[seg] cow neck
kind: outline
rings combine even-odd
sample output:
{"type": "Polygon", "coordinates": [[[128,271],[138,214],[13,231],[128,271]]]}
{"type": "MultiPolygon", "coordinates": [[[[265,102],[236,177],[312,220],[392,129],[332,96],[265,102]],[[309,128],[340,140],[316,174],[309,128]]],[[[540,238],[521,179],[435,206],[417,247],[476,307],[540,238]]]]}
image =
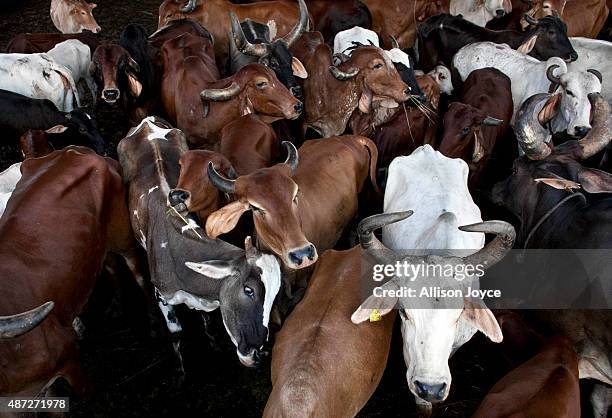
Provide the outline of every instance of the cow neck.
{"type": "Polygon", "coordinates": [[[525,241],[523,245],[523,250],[526,249],[530,241],[533,236],[544,222],[548,219],[561,207],[567,202],[577,197],[580,197],[583,203],[586,204],[586,199],[584,195],[580,192],[575,192],[566,196],[554,205],[548,210],[544,214],[535,224],[530,230],[525,241]]]}

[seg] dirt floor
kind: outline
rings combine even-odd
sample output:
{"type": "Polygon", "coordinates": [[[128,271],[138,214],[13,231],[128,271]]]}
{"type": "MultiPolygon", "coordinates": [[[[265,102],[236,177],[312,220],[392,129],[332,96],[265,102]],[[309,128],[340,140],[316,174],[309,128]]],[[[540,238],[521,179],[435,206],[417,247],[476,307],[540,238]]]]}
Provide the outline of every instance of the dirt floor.
{"type": "MultiPolygon", "coordinates": [[[[150,337],[143,298],[135,286],[128,282],[121,286],[120,298],[104,273],[82,318],[86,328],[80,347],[84,367],[93,384],[90,394],[83,398],[71,398],[71,417],[192,416],[255,417],[261,415],[271,388],[269,364],[257,369],[246,369],[239,364],[233,347],[222,326],[216,329],[217,343],[215,348],[204,334],[201,317],[189,309],[181,309],[178,314],[184,324],[182,347],[187,375],[184,383],[178,382],[177,365],[170,340],[158,326],[158,337],[150,337]]],[[[434,409],[434,417],[469,417],[487,391],[507,369],[496,347],[481,335],[477,335],[458,351],[451,361],[453,383],[450,397],[441,407],[434,409]]],[[[413,398],[407,387],[401,348],[401,334],[396,326],[389,363],[381,385],[361,413],[359,417],[416,417],[413,398]]],[[[116,41],[121,30],[127,23],[140,23],[150,32],[156,29],[159,0],[120,1],[116,0],[96,0],[98,6],[93,12],[102,29],[101,37],[104,42],[116,41]]],[[[4,47],[11,37],[22,32],[55,32],[49,16],[50,0],[0,0],[0,49],[4,47]]],[[[128,131],[122,113],[101,107],[96,113],[103,136],[114,144],[128,131]]],[[[9,162],[0,155],[0,162],[4,166],[9,162]]],[[[212,318],[219,324],[220,317],[215,313],[212,318]]]]}

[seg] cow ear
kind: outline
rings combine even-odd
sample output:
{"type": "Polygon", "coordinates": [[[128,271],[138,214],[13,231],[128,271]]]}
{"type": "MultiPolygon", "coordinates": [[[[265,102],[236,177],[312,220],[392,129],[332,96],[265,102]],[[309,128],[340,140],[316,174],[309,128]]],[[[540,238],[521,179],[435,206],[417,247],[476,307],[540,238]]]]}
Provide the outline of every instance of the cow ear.
{"type": "Polygon", "coordinates": [[[128,82],[130,90],[134,97],[139,97],[142,91],[142,85],[139,81],[135,76],[128,72],[127,74],[128,78],[128,82]]]}
{"type": "Polygon", "coordinates": [[[294,57],[292,59],[292,67],[293,75],[300,78],[305,79],[308,77],[308,73],[302,63],[298,58],[294,57]]]}
{"type": "Polygon", "coordinates": [[[524,54],[529,54],[533,49],[537,40],[537,34],[531,37],[517,48],[517,52],[518,51],[524,54]]]}
{"type": "Polygon", "coordinates": [[[210,214],[207,219],[205,228],[207,234],[210,238],[215,239],[220,235],[233,230],[243,213],[249,209],[249,204],[245,202],[235,201],[210,214]]]}
{"type": "Polygon", "coordinates": [[[68,128],[66,126],[62,125],[56,125],[44,131],[47,133],[53,134],[57,134],[65,132],[68,128]]]}
{"type": "Polygon", "coordinates": [[[90,11],[91,10],[97,7],[97,4],[93,3],[89,4],[90,11]]]}
{"type": "Polygon", "coordinates": [[[475,328],[480,331],[492,341],[498,343],[503,340],[503,335],[500,327],[493,313],[483,304],[476,304],[464,298],[464,309],[461,315],[462,319],[467,322],[475,328]]]}
{"type": "Polygon", "coordinates": [[[580,184],[573,181],[561,178],[553,177],[548,178],[537,178],[533,180],[537,183],[543,183],[547,185],[556,189],[563,190],[571,190],[580,188],[581,186],[580,184]]]}
{"type": "Polygon", "coordinates": [[[217,260],[210,260],[212,261],[198,262],[185,262],[185,266],[194,271],[204,276],[215,279],[223,279],[230,276],[235,273],[235,269],[227,261],[217,260]]]}
{"type": "MultiPolygon", "coordinates": [[[[369,319],[371,323],[377,321],[383,316],[392,311],[398,302],[398,297],[392,297],[388,296],[388,292],[385,292],[385,297],[377,297],[373,295],[369,296],[356,310],[351,316],[351,321],[355,324],[359,324],[369,319]]],[[[385,290],[393,289],[397,290],[399,288],[391,281],[382,286],[385,290]]]]}
{"type": "Polygon", "coordinates": [[[601,170],[582,167],[578,174],[578,179],[583,189],[589,193],[612,193],[612,175],[601,170]]]}
{"type": "Polygon", "coordinates": [[[561,94],[557,93],[559,94],[552,95],[547,101],[541,110],[538,114],[538,120],[542,126],[547,123],[555,117],[557,113],[557,109],[561,98],[561,94]]]}

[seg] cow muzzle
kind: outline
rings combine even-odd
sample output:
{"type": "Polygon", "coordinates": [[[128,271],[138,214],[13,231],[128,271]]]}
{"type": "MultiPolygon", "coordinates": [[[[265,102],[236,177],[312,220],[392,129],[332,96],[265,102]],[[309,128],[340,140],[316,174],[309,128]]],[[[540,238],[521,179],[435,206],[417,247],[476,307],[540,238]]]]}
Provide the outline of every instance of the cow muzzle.
{"type": "Polygon", "coordinates": [[[117,88],[113,88],[111,89],[104,89],[102,92],[102,99],[106,102],[110,104],[114,104],[119,98],[120,96],[120,92],[117,88]]]}
{"type": "Polygon", "coordinates": [[[316,262],[318,256],[316,249],[313,244],[309,244],[304,247],[288,251],[288,264],[290,268],[298,269],[306,267],[316,262]]]}
{"type": "Polygon", "coordinates": [[[503,9],[497,9],[495,12],[495,17],[500,18],[506,15],[505,11],[503,9]]]}
{"type": "Polygon", "coordinates": [[[255,367],[259,365],[269,357],[269,352],[265,350],[253,348],[248,351],[248,354],[242,354],[238,349],[237,352],[238,358],[242,365],[249,367],[255,367]]]}
{"type": "Polygon", "coordinates": [[[180,189],[174,189],[169,192],[169,200],[170,204],[176,211],[180,213],[184,213],[188,211],[188,201],[190,197],[190,192],[180,189]]]}
{"type": "Polygon", "coordinates": [[[443,401],[446,398],[448,385],[445,383],[433,383],[431,384],[422,382],[418,380],[413,380],[413,387],[415,392],[418,397],[429,402],[434,403],[443,401]]]}

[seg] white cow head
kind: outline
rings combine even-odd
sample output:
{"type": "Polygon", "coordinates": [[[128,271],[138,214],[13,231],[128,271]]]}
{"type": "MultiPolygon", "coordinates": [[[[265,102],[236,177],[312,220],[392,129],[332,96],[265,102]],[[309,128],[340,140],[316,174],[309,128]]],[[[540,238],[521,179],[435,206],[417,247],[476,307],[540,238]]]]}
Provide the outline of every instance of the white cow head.
{"type": "Polygon", "coordinates": [[[450,70],[446,66],[442,65],[437,65],[433,70],[428,73],[436,82],[440,88],[440,92],[447,95],[451,95],[453,91],[453,87],[452,83],[450,70]]]}
{"type": "Polygon", "coordinates": [[[484,5],[485,10],[489,13],[492,17],[497,18],[505,16],[507,14],[511,13],[512,9],[512,5],[510,0],[485,0],[484,5]]]}
{"type": "MultiPolygon", "coordinates": [[[[580,138],[585,136],[591,129],[590,119],[591,111],[591,105],[587,95],[590,93],[600,93],[601,89],[602,75],[596,70],[590,69],[586,71],[567,71],[566,65],[558,60],[554,60],[555,61],[547,66],[547,77],[552,84],[550,89],[560,91],[561,96],[552,124],[553,130],[556,132],[566,129],[569,135],[580,138]]],[[[553,61],[553,58],[548,60],[547,64],[553,61]]]]}

